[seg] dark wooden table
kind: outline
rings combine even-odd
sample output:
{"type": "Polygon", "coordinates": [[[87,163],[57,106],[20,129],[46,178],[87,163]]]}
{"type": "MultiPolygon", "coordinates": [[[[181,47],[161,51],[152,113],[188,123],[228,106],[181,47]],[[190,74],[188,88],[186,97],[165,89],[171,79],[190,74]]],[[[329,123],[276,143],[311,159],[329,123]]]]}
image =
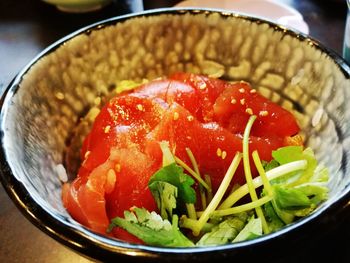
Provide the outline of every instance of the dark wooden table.
{"type": "MultiPolygon", "coordinates": [[[[83,14],[71,14],[60,12],[56,8],[37,0],[1,0],[0,5],[0,95],[3,92],[16,73],[43,49],[60,38],[82,27],[106,18],[131,12],[138,11],[137,0],[115,1],[99,11],[83,14]]],[[[43,233],[25,219],[8,197],[1,185],[0,190],[0,262],[90,262],[90,261],[71,251],[43,233]]],[[[346,0],[282,0],[280,1],[295,8],[303,15],[304,19],[309,26],[310,36],[317,39],[326,46],[341,54],[346,15],[346,0]]],[[[310,251],[311,254],[321,254],[324,260],[331,262],[350,262],[350,215],[337,226],[336,230],[314,245],[314,251],[310,251]]],[[[153,0],[145,0],[143,5],[144,9],[172,6],[180,1],[168,0],[159,1],[153,0]]],[[[295,260],[298,251],[291,251],[291,257],[295,260]]]]}

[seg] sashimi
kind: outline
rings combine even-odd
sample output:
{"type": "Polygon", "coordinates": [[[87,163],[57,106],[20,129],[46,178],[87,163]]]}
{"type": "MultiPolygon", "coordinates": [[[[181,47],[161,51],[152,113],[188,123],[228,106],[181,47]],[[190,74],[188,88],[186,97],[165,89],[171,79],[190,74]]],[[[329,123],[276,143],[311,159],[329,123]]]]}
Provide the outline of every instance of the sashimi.
{"type": "Polygon", "coordinates": [[[82,147],[81,158],[83,161],[79,173],[80,176],[86,175],[90,173],[92,169],[104,162],[109,157],[111,148],[115,146],[119,148],[126,148],[133,145],[140,145],[144,142],[144,138],[148,132],[152,130],[159,121],[164,110],[164,106],[156,102],[149,99],[129,96],[114,97],[110,102],[101,109],[100,113],[96,118],[91,131],[85,139],[82,147]]]}
{"type": "MultiPolygon", "coordinates": [[[[207,123],[202,123],[193,117],[190,112],[178,104],[174,103],[165,113],[161,121],[147,137],[157,141],[168,141],[175,155],[189,165],[191,163],[185,148],[189,148],[196,158],[201,173],[210,175],[213,185],[214,192],[218,187],[236,152],[242,151],[242,136],[239,134],[233,134],[215,122],[207,123]]],[[[258,150],[262,159],[269,161],[272,159],[271,152],[284,144],[283,139],[279,137],[251,137],[250,146],[251,151],[258,150]]],[[[245,180],[242,168],[235,178],[234,183],[243,184],[245,180]]]]}
{"type": "Polygon", "coordinates": [[[299,127],[292,113],[284,109],[261,95],[246,82],[238,82],[228,85],[226,88],[217,98],[213,107],[215,119],[224,127],[228,128],[233,133],[242,133],[249,118],[253,114],[257,116],[257,119],[252,129],[251,134],[257,136],[291,136],[296,135],[299,131],[299,127]]]}

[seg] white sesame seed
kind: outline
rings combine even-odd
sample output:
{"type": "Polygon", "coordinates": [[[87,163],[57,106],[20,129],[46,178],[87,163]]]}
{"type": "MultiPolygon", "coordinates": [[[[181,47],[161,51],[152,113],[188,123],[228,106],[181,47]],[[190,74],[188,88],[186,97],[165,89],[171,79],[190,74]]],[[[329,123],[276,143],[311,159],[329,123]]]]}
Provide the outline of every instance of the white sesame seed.
{"type": "Polygon", "coordinates": [[[175,121],[179,119],[179,113],[178,112],[174,112],[173,119],[175,121]]]}
{"type": "Polygon", "coordinates": [[[237,103],[236,99],[232,98],[234,99],[231,99],[231,104],[236,104],[237,103]]]}
{"type": "Polygon", "coordinates": [[[217,148],[217,152],[216,153],[218,157],[221,157],[222,153],[222,150],[219,148],[217,148]]]}
{"type": "Polygon", "coordinates": [[[264,110],[265,111],[261,111],[259,112],[259,116],[262,116],[263,117],[268,115],[268,111],[264,110]]]}
{"type": "Polygon", "coordinates": [[[142,104],[138,104],[137,107],[137,108],[139,111],[143,111],[144,109],[143,105],[142,104]]]}
{"type": "Polygon", "coordinates": [[[251,108],[248,108],[244,111],[250,115],[253,115],[253,112],[251,108]]]}
{"type": "Polygon", "coordinates": [[[227,154],[227,152],[226,151],[222,151],[222,153],[221,158],[224,159],[226,158],[227,154]]]}
{"type": "Polygon", "coordinates": [[[252,89],[251,88],[250,93],[253,94],[257,93],[256,89],[252,89]]]}
{"type": "Polygon", "coordinates": [[[205,84],[204,82],[200,84],[199,87],[201,90],[202,90],[206,88],[206,82],[205,84]]]}
{"type": "Polygon", "coordinates": [[[193,121],[194,119],[195,118],[191,115],[187,116],[187,118],[188,121],[193,121]]]}
{"type": "Polygon", "coordinates": [[[108,133],[109,132],[111,127],[109,126],[111,125],[107,125],[104,129],[104,133],[108,133]]]}
{"type": "Polygon", "coordinates": [[[115,170],[116,172],[120,172],[121,170],[121,165],[120,164],[116,164],[115,166],[115,170]]]}
{"type": "Polygon", "coordinates": [[[245,99],[244,98],[240,100],[240,104],[243,105],[245,104],[245,99]]]}
{"type": "MultiPolygon", "coordinates": [[[[116,181],[117,178],[116,175],[115,171],[113,169],[109,169],[107,172],[107,176],[106,181],[107,186],[112,186],[114,188],[116,181]]],[[[112,188],[111,190],[113,190],[112,188]]]]}
{"type": "Polygon", "coordinates": [[[240,88],[239,91],[240,93],[244,93],[245,91],[245,89],[244,88],[240,88]]]}
{"type": "Polygon", "coordinates": [[[91,152],[92,151],[87,151],[84,156],[84,159],[87,159],[91,152]]]}
{"type": "Polygon", "coordinates": [[[65,167],[61,164],[58,164],[55,168],[58,175],[60,181],[64,183],[68,181],[68,175],[67,175],[65,167]]]}

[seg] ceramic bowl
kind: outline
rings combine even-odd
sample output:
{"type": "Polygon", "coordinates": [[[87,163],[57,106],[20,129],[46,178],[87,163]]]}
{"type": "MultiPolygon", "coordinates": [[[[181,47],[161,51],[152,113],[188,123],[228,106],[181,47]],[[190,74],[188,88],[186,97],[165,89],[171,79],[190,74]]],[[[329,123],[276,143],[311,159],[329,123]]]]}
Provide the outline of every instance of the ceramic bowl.
{"type": "Polygon", "coordinates": [[[88,257],[102,261],[121,260],[128,262],[162,261],[173,262],[179,261],[198,262],[266,259],[276,256],[289,258],[291,249],[297,251],[299,244],[308,244],[322,233],[329,230],[349,207],[350,193],[350,94],[349,67],[340,56],[306,35],[260,19],[226,11],[203,9],[159,9],[141,13],[112,18],[81,29],[51,45],[29,63],[14,79],[3,96],[1,110],[1,180],[10,197],[28,219],[46,233],[63,244],[88,257]],[[213,247],[191,248],[164,248],[129,244],[94,233],[71,218],[62,205],[60,173],[58,168],[63,162],[66,142],[80,117],[93,105],[95,97],[107,95],[119,80],[129,79],[140,80],[144,78],[151,79],[176,71],[185,71],[219,76],[228,80],[244,80],[249,82],[265,96],[293,112],[299,121],[306,144],[313,148],[318,160],[328,166],[331,175],[329,199],[310,215],[278,231],[253,240],[213,247]]]}
{"type": "Polygon", "coordinates": [[[55,6],[60,10],[64,12],[73,13],[83,13],[88,12],[95,11],[102,8],[103,7],[112,2],[112,0],[42,0],[45,2],[49,4],[51,4],[55,6]]]}

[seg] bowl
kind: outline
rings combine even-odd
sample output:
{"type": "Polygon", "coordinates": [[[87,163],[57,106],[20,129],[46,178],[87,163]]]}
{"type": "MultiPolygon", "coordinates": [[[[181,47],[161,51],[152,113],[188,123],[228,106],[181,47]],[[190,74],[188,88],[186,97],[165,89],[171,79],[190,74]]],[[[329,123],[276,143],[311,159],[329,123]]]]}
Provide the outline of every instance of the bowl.
{"type": "Polygon", "coordinates": [[[349,67],[340,56],[317,41],[304,34],[258,18],[222,10],[185,8],[160,9],[108,19],[81,29],[63,38],[47,48],[31,61],[13,80],[2,97],[1,106],[1,181],[9,195],[22,213],[37,227],[64,245],[87,257],[101,261],[124,260],[128,262],[162,261],[166,262],[187,261],[197,262],[245,260],[264,258],[271,259],[275,257],[289,259],[291,246],[295,250],[319,238],[321,234],[331,230],[334,223],[341,219],[345,212],[349,212],[350,188],[350,109],[349,103],[350,95],[349,67]],[[130,244],[95,233],[77,222],[67,213],[61,202],[61,166],[63,162],[66,143],[79,118],[93,106],[96,97],[107,95],[118,81],[128,79],[138,80],[155,78],[176,71],[183,71],[220,76],[228,80],[242,80],[250,82],[262,94],[293,112],[299,121],[306,144],[313,148],[317,159],[328,167],[330,172],[329,199],[320,205],[312,214],[289,225],[276,232],[252,240],[212,247],[180,248],[167,248],[130,244]]]}
{"type": "Polygon", "coordinates": [[[45,2],[52,5],[56,6],[57,9],[64,12],[73,13],[83,13],[90,12],[98,10],[102,8],[108,4],[113,0],[42,0],[45,2]]]}

